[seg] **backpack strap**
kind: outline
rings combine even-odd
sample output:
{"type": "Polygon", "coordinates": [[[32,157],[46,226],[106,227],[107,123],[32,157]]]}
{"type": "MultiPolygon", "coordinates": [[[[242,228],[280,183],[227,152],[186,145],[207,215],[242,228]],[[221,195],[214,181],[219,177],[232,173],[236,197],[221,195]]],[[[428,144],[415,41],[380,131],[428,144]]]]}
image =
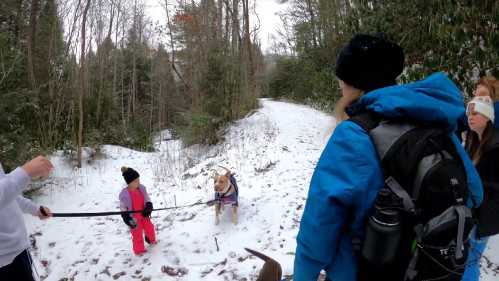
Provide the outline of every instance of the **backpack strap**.
{"type": "Polygon", "coordinates": [[[456,212],[458,217],[458,232],[457,236],[456,241],[457,242],[455,255],[456,259],[460,259],[463,258],[463,248],[464,242],[465,236],[464,238],[465,226],[465,221],[468,209],[467,208],[467,207],[460,205],[462,206],[456,206],[455,209],[456,212]]]}
{"type": "MultiPolygon", "coordinates": [[[[413,201],[411,197],[400,185],[393,177],[389,176],[385,181],[386,186],[398,197],[402,200],[404,209],[405,210],[410,213],[415,213],[415,206],[413,201]]],[[[362,113],[355,115],[348,120],[352,121],[368,132],[368,133],[372,138],[371,131],[380,125],[381,120],[380,116],[373,112],[367,111],[362,113]]],[[[385,142],[380,142],[385,145],[381,145],[376,142],[376,134],[374,134],[374,142],[378,155],[381,149],[386,152],[393,144],[392,140],[385,142]]],[[[395,140],[399,138],[403,134],[408,130],[396,127],[395,134],[389,134],[393,135],[395,140]]],[[[382,159],[384,155],[384,152],[383,155],[379,155],[382,159]]]]}
{"type": "Polygon", "coordinates": [[[355,123],[365,130],[366,132],[370,133],[370,131],[377,127],[379,124],[381,120],[380,116],[373,112],[367,111],[360,113],[353,116],[348,119],[350,121],[355,123]]]}
{"type": "Polygon", "coordinates": [[[415,234],[416,232],[415,245],[413,250],[413,254],[408,266],[403,280],[406,281],[410,281],[414,280],[417,276],[418,275],[418,271],[416,268],[419,259],[421,246],[419,243],[421,243],[421,239],[423,231],[423,225],[419,224],[414,227],[415,234]]]}
{"type": "Polygon", "coordinates": [[[416,212],[416,208],[412,198],[411,197],[404,188],[403,189],[400,185],[393,177],[389,176],[385,181],[386,186],[398,197],[403,200],[402,201],[404,210],[412,214],[416,212]]]}

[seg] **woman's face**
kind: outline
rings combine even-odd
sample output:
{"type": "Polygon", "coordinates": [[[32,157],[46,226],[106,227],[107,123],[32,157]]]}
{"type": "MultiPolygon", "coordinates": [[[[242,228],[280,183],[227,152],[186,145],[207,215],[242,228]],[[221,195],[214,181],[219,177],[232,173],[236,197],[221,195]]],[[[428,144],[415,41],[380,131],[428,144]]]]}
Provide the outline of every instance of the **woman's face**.
{"type": "Polygon", "coordinates": [[[473,109],[470,109],[468,113],[468,122],[471,129],[472,130],[477,133],[481,136],[481,135],[487,126],[489,119],[483,115],[477,112],[473,109]]]}
{"type": "Polygon", "coordinates": [[[474,96],[490,96],[489,90],[484,86],[482,85],[478,85],[476,89],[475,88],[474,96]]]}
{"type": "Polygon", "coordinates": [[[343,97],[347,98],[351,98],[355,99],[360,95],[361,91],[361,90],[349,85],[342,80],[339,79],[338,81],[339,83],[339,87],[341,91],[343,97]]]}

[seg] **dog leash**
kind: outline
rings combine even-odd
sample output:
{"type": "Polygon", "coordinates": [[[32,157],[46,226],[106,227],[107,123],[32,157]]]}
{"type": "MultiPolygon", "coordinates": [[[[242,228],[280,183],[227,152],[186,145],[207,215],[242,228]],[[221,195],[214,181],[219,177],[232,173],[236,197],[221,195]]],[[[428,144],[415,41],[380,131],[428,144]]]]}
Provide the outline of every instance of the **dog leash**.
{"type": "MultiPolygon", "coordinates": [[[[98,212],[76,213],[52,213],[52,217],[90,217],[109,216],[126,214],[139,213],[143,211],[141,210],[137,210],[135,211],[120,211],[102,212],[98,212]]],[[[211,201],[204,202],[200,202],[200,201],[192,204],[180,206],[160,208],[154,209],[151,211],[157,211],[177,209],[184,208],[192,207],[198,205],[205,205],[203,204],[209,205],[213,200],[209,200],[211,201]]],[[[43,208],[40,208],[40,212],[45,216],[47,216],[47,214],[43,208]]]]}

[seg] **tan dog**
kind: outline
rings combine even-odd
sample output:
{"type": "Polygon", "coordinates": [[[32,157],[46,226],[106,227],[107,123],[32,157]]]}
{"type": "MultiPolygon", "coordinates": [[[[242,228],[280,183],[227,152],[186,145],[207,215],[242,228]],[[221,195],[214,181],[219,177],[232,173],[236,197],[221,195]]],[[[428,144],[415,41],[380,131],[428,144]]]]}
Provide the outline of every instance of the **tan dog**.
{"type": "Polygon", "coordinates": [[[256,281],[280,281],[282,277],[282,269],[279,263],[273,259],[259,252],[246,248],[245,249],[245,250],[256,256],[261,259],[265,262],[264,265],[260,271],[259,275],[256,281]]]}
{"type": "Polygon", "coordinates": [[[232,210],[232,222],[237,225],[238,221],[238,217],[237,213],[238,209],[238,188],[234,178],[230,170],[226,168],[221,167],[226,170],[225,174],[220,175],[216,171],[213,177],[214,179],[215,203],[215,224],[218,225],[219,223],[219,216],[225,205],[230,205],[232,210]]]}

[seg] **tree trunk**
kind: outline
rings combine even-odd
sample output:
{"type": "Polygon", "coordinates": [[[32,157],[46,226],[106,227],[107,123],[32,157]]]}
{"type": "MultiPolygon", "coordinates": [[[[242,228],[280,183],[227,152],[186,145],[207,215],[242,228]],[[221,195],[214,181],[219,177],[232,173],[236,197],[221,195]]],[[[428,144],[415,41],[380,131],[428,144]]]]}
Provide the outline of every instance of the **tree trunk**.
{"type": "Polygon", "coordinates": [[[151,58],[150,77],[149,85],[150,89],[151,103],[150,111],[149,126],[149,136],[151,136],[153,129],[153,122],[154,102],[154,93],[153,89],[154,75],[154,60],[153,58],[151,49],[149,49],[149,57],[151,58]]]}
{"type": "Polygon", "coordinates": [[[311,31],[312,39],[312,44],[314,48],[317,48],[317,44],[316,25],[315,15],[312,4],[312,0],[306,0],[307,8],[310,18],[311,31]]]}
{"type": "Polygon", "coordinates": [[[237,54],[239,49],[239,21],[238,14],[239,8],[238,10],[239,1],[241,0],[233,0],[232,17],[232,50],[233,54],[237,54]]]}
{"type": "Polygon", "coordinates": [[[87,3],[83,12],[82,18],[81,43],[80,69],[79,77],[80,83],[79,108],[79,115],[78,138],[78,145],[77,165],[80,169],[82,165],[82,155],[83,133],[83,119],[84,115],[83,110],[83,98],[86,91],[85,62],[85,53],[86,45],[85,47],[86,39],[86,24],[88,11],[90,7],[91,0],[87,0],[87,3]]]}
{"type": "Polygon", "coordinates": [[[217,32],[217,39],[218,41],[222,40],[223,36],[223,2],[222,0],[218,0],[217,5],[217,24],[216,28],[217,32]]]}
{"type": "Polygon", "coordinates": [[[40,0],[31,0],[30,20],[28,29],[27,40],[27,68],[28,76],[31,88],[32,89],[36,89],[36,80],[34,71],[33,54],[36,44],[37,17],[39,13],[40,7],[40,0]]]}
{"type": "Polygon", "coordinates": [[[102,98],[104,87],[104,79],[103,75],[104,71],[104,64],[103,60],[107,57],[107,46],[103,45],[104,40],[102,40],[103,27],[102,20],[102,0],[98,0],[98,21],[97,28],[99,29],[97,32],[97,48],[100,49],[98,53],[99,54],[98,59],[98,64],[99,70],[98,79],[99,81],[97,89],[97,102],[96,115],[95,113],[96,118],[96,122],[95,124],[96,128],[99,128],[100,121],[101,109],[102,98]]]}
{"type": "Polygon", "coordinates": [[[253,58],[252,45],[250,35],[249,11],[249,0],[243,0],[243,8],[245,27],[245,37],[244,35],[247,53],[249,62],[248,71],[249,69],[250,82],[253,81],[254,75],[254,67],[253,58]]]}
{"type": "Polygon", "coordinates": [[[135,100],[137,89],[137,76],[136,65],[137,61],[136,57],[137,47],[138,42],[140,42],[140,38],[141,37],[137,38],[137,30],[138,32],[137,23],[137,1],[135,0],[134,3],[134,12],[133,27],[133,31],[135,34],[134,43],[132,47],[132,80],[130,97],[131,103],[131,107],[132,119],[135,113],[135,100]]]}
{"type": "Polygon", "coordinates": [[[169,34],[171,47],[171,55],[172,57],[171,62],[171,66],[174,71],[179,79],[180,79],[186,88],[186,89],[190,89],[191,88],[189,84],[185,81],[183,77],[177,69],[175,63],[176,58],[175,57],[176,53],[175,48],[175,42],[173,37],[173,33],[172,29],[173,29],[170,18],[169,14],[168,5],[168,0],[165,0],[165,8],[167,19],[167,25],[169,30],[169,34]]]}
{"type": "MultiPolygon", "coordinates": [[[[117,86],[117,73],[118,55],[116,51],[113,56],[113,69],[112,90],[112,99],[114,105],[114,100],[116,96],[117,86]]],[[[117,19],[115,31],[115,41],[116,47],[118,43],[119,23],[120,5],[121,1],[119,1],[117,5],[117,19]]],[[[109,39],[111,34],[109,31],[108,33],[109,39]]]]}

